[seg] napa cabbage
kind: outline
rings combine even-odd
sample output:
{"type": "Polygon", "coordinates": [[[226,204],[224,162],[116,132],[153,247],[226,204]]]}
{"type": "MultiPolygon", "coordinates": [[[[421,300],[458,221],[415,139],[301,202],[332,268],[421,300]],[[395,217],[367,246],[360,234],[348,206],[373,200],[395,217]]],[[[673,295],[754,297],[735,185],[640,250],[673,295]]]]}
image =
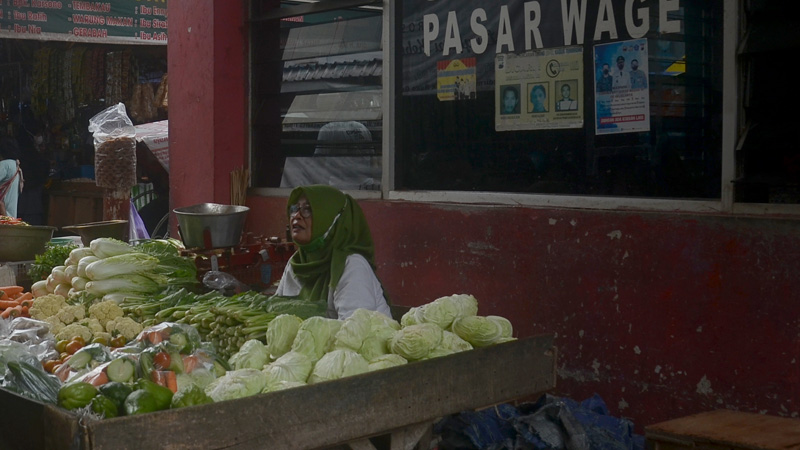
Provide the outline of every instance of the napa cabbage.
{"type": "Polygon", "coordinates": [[[131,252],[119,255],[111,256],[89,263],[85,268],[86,277],[93,281],[106,279],[125,274],[144,274],[153,272],[157,266],[159,262],[157,258],[143,253],[135,252],[131,252]]]}

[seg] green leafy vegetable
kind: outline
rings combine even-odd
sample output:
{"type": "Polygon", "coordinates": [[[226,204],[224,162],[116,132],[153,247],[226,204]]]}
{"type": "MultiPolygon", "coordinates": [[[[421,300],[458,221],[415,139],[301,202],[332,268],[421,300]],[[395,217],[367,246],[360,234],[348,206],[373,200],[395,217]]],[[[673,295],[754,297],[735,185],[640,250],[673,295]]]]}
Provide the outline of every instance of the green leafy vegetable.
{"type": "Polygon", "coordinates": [[[178,408],[197,405],[213,403],[215,401],[206,394],[203,388],[195,385],[191,385],[185,389],[179,391],[172,397],[171,408],[178,408]]]}
{"type": "Polygon", "coordinates": [[[368,367],[369,371],[373,371],[402,365],[407,364],[407,360],[401,356],[396,354],[385,354],[377,357],[369,361],[368,367]]]}
{"type": "Polygon", "coordinates": [[[280,380],[305,383],[312,370],[314,363],[308,356],[299,352],[291,351],[286,353],[273,362],[267,365],[264,369],[266,373],[270,374],[273,379],[280,380]]]}
{"type": "Polygon", "coordinates": [[[258,394],[265,388],[270,380],[270,376],[266,373],[257,369],[241,369],[229,371],[209,384],[205,389],[206,394],[210,396],[215,402],[240,398],[258,394]]]}
{"type": "Polygon", "coordinates": [[[367,372],[369,371],[369,363],[362,356],[355,352],[347,349],[338,349],[327,353],[316,363],[308,379],[309,384],[338,379],[345,377],[367,372]]]}
{"type": "Polygon", "coordinates": [[[292,314],[281,314],[276,317],[269,323],[266,334],[267,349],[272,358],[277,359],[289,351],[300,327],[303,321],[300,317],[292,314]]]}
{"type": "Polygon", "coordinates": [[[510,322],[506,319],[500,316],[468,316],[459,318],[453,321],[452,328],[453,332],[473,346],[478,348],[512,340],[512,328],[510,322]]]}
{"type": "Polygon", "coordinates": [[[442,338],[443,330],[436,325],[431,323],[424,323],[402,327],[392,338],[389,343],[389,347],[392,353],[398,354],[411,361],[425,358],[432,350],[438,346],[442,338]]]}
{"type": "Polygon", "coordinates": [[[44,253],[35,256],[34,262],[28,270],[28,276],[33,280],[45,280],[51,273],[53,268],[57,266],[64,265],[64,263],[70,256],[70,252],[78,247],[74,245],[54,245],[47,242],[44,253]]]}
{"type": "Polygon", "coordinates": [[[269,353],[265,344],[256,339],[250,339],[244,343],[238,352],[231,356],[228,362],[235,369],[242,369],[246,368],[261,369],[270,361],[269,353]]]}

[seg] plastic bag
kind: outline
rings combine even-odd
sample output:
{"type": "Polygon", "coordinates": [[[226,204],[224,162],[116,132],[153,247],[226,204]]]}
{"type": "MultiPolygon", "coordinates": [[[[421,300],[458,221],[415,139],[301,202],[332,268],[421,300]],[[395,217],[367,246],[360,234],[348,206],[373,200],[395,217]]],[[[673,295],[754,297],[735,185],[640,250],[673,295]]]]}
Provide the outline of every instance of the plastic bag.
{"type": "Polygon", "coordinates": [[[241,282],[232,275],[224,272],[211,270],[203,276],[203,285],[211,289],[216,290],[225,295],[229,296],[238,293],[245,292],[251,290],[251,287],[241,282]]]}
{"type": "Polygon", "coordinates": [[[136,184],[136,129],[127,114],[124,103],[118,103],[117,105],[107,108],[90,119],[88,130],[93,133],[95,152],[95,179],[97,186],[118,190],[129,189],[136,184]]]}
{"type": "Polygon", "coordinates": [[[129,240],[131,241],[145,239],[149,239],[150,237],[145,225],[136,208],[132,200],[130,203],[129,218],[129,240]]]}
{"type": "Polygon", "coordinates": [[[17,343],[24,344],[27,348],[27,353],[33,356],[36,361],[45,361],[57,357],[58,353],[55,349],[55,340],[50,331],[49,325],[45,322],[30,318],[24,317],[18,317],[12,320],[0,320],[0,340],[7,342],[9,341],[17,343]]]}

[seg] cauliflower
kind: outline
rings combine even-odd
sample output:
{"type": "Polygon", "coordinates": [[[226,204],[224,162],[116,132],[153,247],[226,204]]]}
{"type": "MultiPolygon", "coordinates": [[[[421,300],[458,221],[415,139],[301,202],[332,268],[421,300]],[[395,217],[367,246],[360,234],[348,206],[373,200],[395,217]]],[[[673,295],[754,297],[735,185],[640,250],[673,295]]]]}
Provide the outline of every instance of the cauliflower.
{"type": "Polygon", "coordinates": [[[85,306],[78,304],[73,305],[67,305],[60,310],[57,314],[58,319],[65,324],[70,324],[85,318],[86,313],[85,306]]]}
{"type": "Polygon", "coordinates": [[[106,325],[106,331],[113,335],[120,334],[124,336],[128,342],[136,338],[143,328],[141,324],[129,317],[122,316],[111,320],[106,325]]]}
{"type": "Polygon", "coordinates": [[[103,331],[99,331],[101,332],[94,332],[93,341],[97,342],[95,341],[101,340],[104,345],[108,345],[108,343],[110,343],[112,338],[111,334],[103,331]]]}
{"type": "Polygon", "coordinates": [[[50,331],[53,335],[57,335],[65,326],[65,324],[59,320],[57,316],[55,315],[43,319],[44,322],[48,323],[50,331]]]}
{"type": "Polygon", "coordinates": [[[88,309],[89,317],[97,319],[105,329],[108,322],[124,315],[123,309],[113,300],[106,300],[91,305],[88,309]]]}
{"type": "Polygon", "coordinates": [[[81,336],[87,343],[90,342],[93,336],[92,331],[87,327],[83,325],[77,323],[73,323],[65,326],[56,334],[56,340],[69,340],[76,336],[81,336]]]}
{"type": "Polygon", "coordinates": [[[62,296],[54,294],[48,294],[36,298],[29,310],[29,313],[32,318],[39,320],[43,320],[58,313],[62,308],[67,306],[66,299],[62,296]]]}
{"type": "Polygon", "coordinates": [[[95,318],[89,317],[90,318],[85,318],[77,322],[85,326],[91,330],[94,335],[97,335],[97,333],[106,332],[104,327],[99,320],[95,318]]]}

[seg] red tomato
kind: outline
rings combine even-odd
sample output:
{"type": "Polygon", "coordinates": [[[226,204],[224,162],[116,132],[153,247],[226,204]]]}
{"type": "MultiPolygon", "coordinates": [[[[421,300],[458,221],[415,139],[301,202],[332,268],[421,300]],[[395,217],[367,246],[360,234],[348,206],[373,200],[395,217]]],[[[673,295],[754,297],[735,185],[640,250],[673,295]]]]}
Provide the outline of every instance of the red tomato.
{"type": "Polygon", "coordinates": [[[122,335],[118,335],[111,338],[110,342],[110,346],[115,348],[124,347],[127,342],[126,338],[122,335]]]}
{"type": "Polygon", "coordinates": [[[83,347],[84,345],[82,344],[78,341],[72,340],[67,344],[65,349],[67,353],[71,355],[73,354],[83,347]]]}
{"type": "Polygon", "coordinates": [[[54,371],[54,367],[60,362],[57,360],[50,360],[43,362],[43,367],[45,371],[49,373],[53,373],[54,371]]]}

